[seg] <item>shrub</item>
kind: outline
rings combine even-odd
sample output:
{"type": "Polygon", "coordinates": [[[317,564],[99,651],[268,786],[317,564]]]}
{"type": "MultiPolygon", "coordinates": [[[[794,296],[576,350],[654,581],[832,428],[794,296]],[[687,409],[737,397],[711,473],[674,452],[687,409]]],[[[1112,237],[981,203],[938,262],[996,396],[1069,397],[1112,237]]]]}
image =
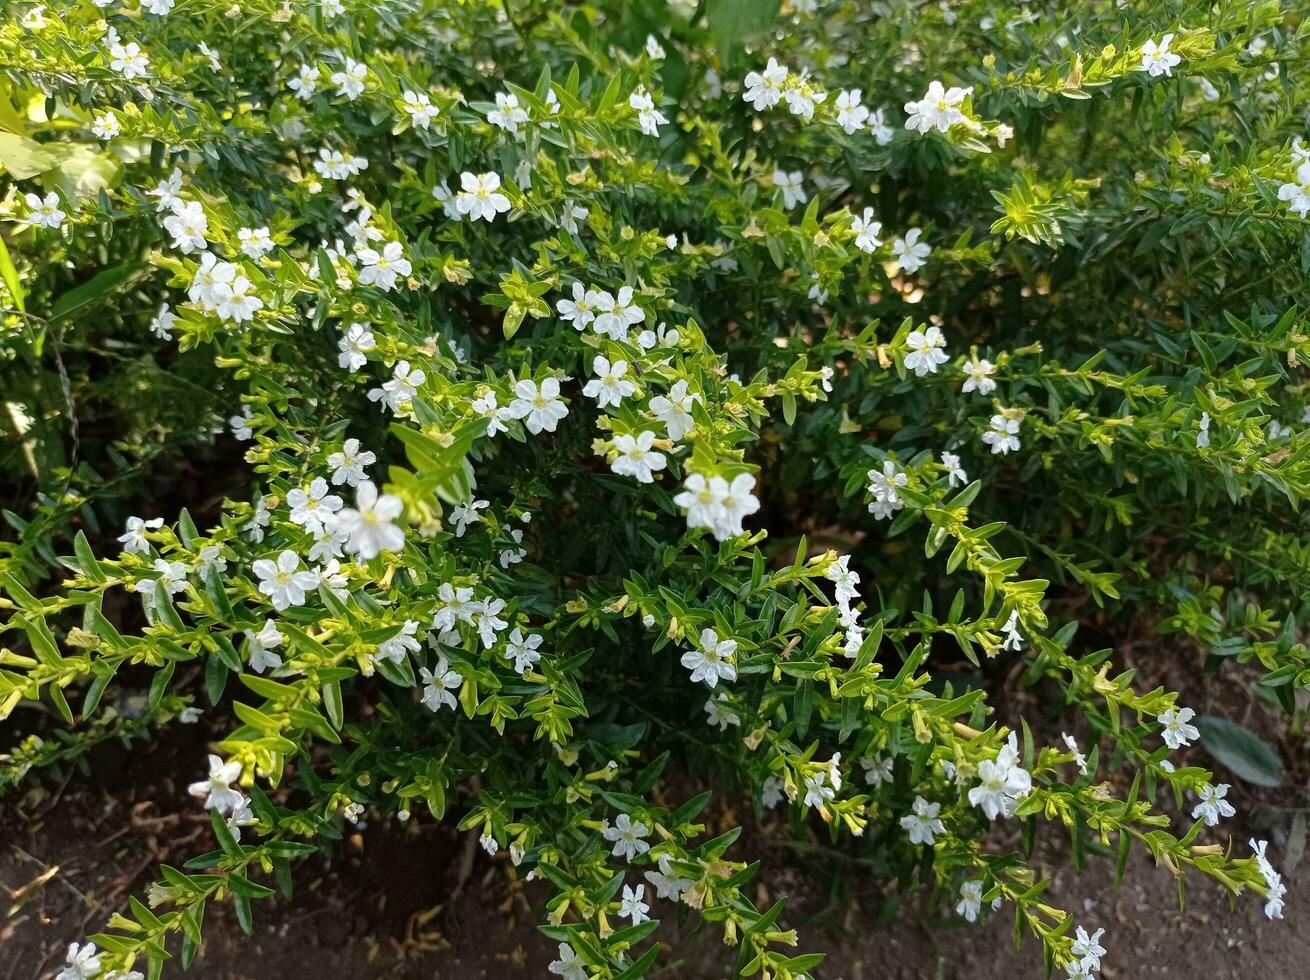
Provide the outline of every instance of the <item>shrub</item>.
{"type": "MultiPolygon", "coordinates": [[[[1182,884],[1201,874],[1281,915],[1283,887],[1260,842],[1232,849],[1210,828],[1232,812],[1213,773],[1168,758],[1199,737],[1192,711],[1163,689],[1140,690],[1102,641],[1137,621],[1158,629],[1160,654],[1257,664],[1260,690],[1293,712],[1310,670],[1294,619],[1310,591],[1303,499],[1310,493],[1306,385],[1310,186],[1301,17],[1273,2],[1043,5],[717,0],[697,4],[306,0],[81,2],[6,7],[0,145],[5,177],[9,478],[17,540],[0,547],[6,610],[0,715],[44,698],[68,728],[11,745],[0,787],[113,738],[157,738],[201,709],[222,735],[191,791],[211,813],[217,849],[175,869],[71,954],[65,977],[157,975],[172,951],[190,964],[207,904],[230,901],[244,929],[300,856],[328,847],[358,815],[456,822],[551,890],[542,914],[568,980],[643,976],[656,959],[655,914],[720,928],[743,976],[808,977],[822,957],[798,952],[781,907],[756,908],[745,886],[759,871],[729,833],[706,840],[704,783],[782,812],[797,835],[823,828],[844,851],[967,920],[1005,913],[1042,944],[1047,967],[1086,977],[1100,966],[1100,934],[1049,903],[1027,855],[1036,836],[1068,835],[1072,862],[1144,848],[1182,884]],[[961,660],[1042,688],[1071,732],[1050,744],[945,667],[961,660]],[[150,677],[145,714],[114,712],[106,694],[150,677]],[[1018,848],[989,829],[1022,827],[1018,848]]],[[[1276,763],[1247,741],[1233,762],[1251,778],[1277,779],[1276,763]]]]}

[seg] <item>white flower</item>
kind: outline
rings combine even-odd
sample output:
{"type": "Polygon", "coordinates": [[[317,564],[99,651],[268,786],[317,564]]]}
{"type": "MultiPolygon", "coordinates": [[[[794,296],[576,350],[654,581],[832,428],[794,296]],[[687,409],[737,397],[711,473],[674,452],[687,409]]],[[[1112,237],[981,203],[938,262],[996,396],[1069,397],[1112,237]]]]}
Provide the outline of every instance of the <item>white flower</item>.
{"type": "Polygon", "coordinates": [[[789,208],[793,207],[797,204],[806,202],[808,197],[802,186],[803,174],[799,171],[785,172],[780,169],[775,169],[772,178],[774,186],[783,196],[784,207],[789,208]]]}
{"type": "Polygon", "coordinates": [[[777,63],[776,59],[770,58],[763,72],[750,72],[744,80],[745,88],[743,99],[752,104],[753,108],[760,111],[773,107],[781,100],[788,73],[787,69],[777,63]]]}
{"type": "Polygon", "coordinates": [[[176,319],[169,306],[167,303],[161,305],[158,311],[149,324],[149,329],[152,335],[162,340],[168,341],[172,340],[172,332],[174,328],[176,319]]]}
{"type": "Polygon", "coordinates": [[[890,783],[893,779],[894,758],[890,755],[886,756],[879,754],[860,761],[862,767],[866,783],[876,788],[884,783],[890,783]]]}
{"type": "Polygon", "coordinates": [[[945,834],[945,828],[939,817],[941,806],[939,802],[929,803],[923,796],[916,796],[912,806],[913,812],[902,817],[899,825],[908,832],[911,844],[915,845],[926,844],[932,846],[937,835],[945,834]]]}
{"type": "Polygon", "coordinates": [[[369,400],[377,402],[395,412],[399,411],[405,404],[409,403],[426,380],[426,373],[417,368],[411,369],[409,362],[405,360],[397,361],[393,371],[393,377],[379,388],[371,389],[368,393],[369,400]]]}
{"type": "Polygon", "coordinates": [[[489,422],[486,433],[488,437],[494,437],[497,433],[507,431],[505,422],[513,416],[508,407],[497,407],[497,393],[493,390],[488,390],[480,397],[473,400],[470,404],[470,408],[489,422]]]}
{"type": "Polygon", "coordinates": [[[278,611],[304,604],[307,591],[313,590],[318,585],[318,578],[314,573],[301,568],[300,558],[291,550],[283,550],[275,560],[261,559],[252,563],[252,570],[259,579],[258,588],[261,593],[269,596],[274,609],[278,611]]]}
{"type": "Polygon", "coordinates": [[[1287,203],[1290,210],[1304,218],[1310,213],[1310,160],[1306,160],[1299,165],[1296,172],[1295,180],[1281,185],[1278,191],[1278,199],[1287,203]]]}
{"type": "Polygon", "coordinates": [[[422,667],[419,672],[424,688],[421,701],[430,711],[437,712],[444,706],[454,709],[457,705],[456,695],[450,692],[462,689],[463,679],[460,674],[450,668],[447,658],[443,655],[439,657],[433,671],[422,667]]]}
{"type": "Polygon", "coordinates": [[[201,255],[199,265],[188,289],[188,296],[191,301],[198,304],[207,311],[212,312],[217,309],[218,301],[217,287],[222,284],[231,286],[237,275],[237,266],[232,263],[218,261],[212,253],[206,252],[201,255]]]}
{"type": "Polygon", "coordinates": [[[976,921],[980,913],[983,888],[983,882],[980,878],[962,882],[960,893],[960,899],[955,907],[955,911],[971,923],[976,921]]]}
{"type": "Polygon", "coordinates": [[[1198,729],[1189,722],[1196,714],[1190,707],[1168,709],[1157,717],[1157,722],[1163,726],[1161,734],[1167,746],[1174,750],[1185,747],[1201,737],[1198,729]]]}
{"type": "Polygon", "coordinates": [[[432,629],[444,631],[453,629],[457,621],[471,623],[474,610],[472,601],[473,591],[471,587],[457,587],[449,583],[442,583],[438,590],[439,604],[432,621],[432,629]]]}
{"type": "Polygon", "coordinates": [[[700,635],[699,648],[685,652],[681,658],[681,665],[691,671],[691,682],[698,682],[703,680],[712,688],[716,687],[719,680],[735,681],[737,676],[736,669],[732,662],[737,648],[737,641],[730,639],[720,640],[716,632],[710,628],[703,628],[700,635]]]}
{"type": "Polygon", "coordinates": [[[207,59],[210,68],[213,72],[217,73],[222,71],[222,65],[219,54],[216,50],[210,48],[203,40],[198,43],[198,49],[201,55],[207,59]]]}
{"type": "Polygon", "coordinates": [[[320,76],[320,70],[314,65],[300,65],[297,76],[288,83],[288,87],[300,98],[307,101],[314,95],[320,76]]]}
{"type": "Polygon", "coordinates": [[[997,387],[996,383],[991,377],[995,370],[995,366],[989,360],[973,357],[963,365],[963,370],[967,377],[962,387],[962,392],[967,393],[976,391],[982,395],[991,394],[997,387]]]}
{"type": "Polygon", "coordinates": [[[905,367],[913,371],[919,377],[936,373],[939,366],[947,362],[948,357],[944,350],[945,339],[939,327],[930,325],[925,331],[915,330],[906,337],[906,343],[911,352],[905,356],[905,367]]]}
{"type": "Polygon", "coordinates": [[[761,801],[763,808],[772,809],[784,799],[785,782],[776,776],[769,776],[761,787],[761,801]]]}
{"type": "Polygon", "coordinates": [[[477,512],[490,506],[488,500],[472,500],[464,504],[458,505],[451,510],[450,517],[457,538],[462,537],[469,526],[480,521],[482,516],[477,512]]]}
{"type": "Polygon", "coordinates": [[[618,455],[611,464],[612,471],[618,475],[634,477],[640,483],[654,483],[653,472],[663,470],[667,464],[665,455],[652,449],[655,433],[645,429],[635,436],[627,434],[619,434],[614,437],[613,446],[618,455]]]}
{"type": "Polygon", "coordinates": [[[649,57],[658,60],[666,58],[666,53],[659,40],[654,34],[648,34],[645,43],[645,49],[649,57]]]}
{"type": "Polygon", "coordinates": [[[1203,819],[1206,825],[1210,827],[1216,826],[1222,818],[1235,816],[1236,810],[1225,798],[1230,784],[1211,785],[1207,783],[1201,786],[1197,793],[1199,802],[1192,811],[1192,819],[1203,819]]]}
{"type": "Polygon", "coordinates": [[[508,627],[508,622],[499,615],[506,607],[506,601],[493,597],[488,597],[470,605],[473,624],[485,648],[489,649],[495,645],[498,634],[508,627]]]}
{"type": "Polygon", "coordinates": [[[679,379],[671,388],[666,396],[660,395],[651,399],[648,408],[655,419],[665,425],[670,440],[677,443],[693,428],[694,422],[691,410],[694,403],[701,400],[700,393],[688,393],[688,382],[684,379],[679,379]]]}
{"type": "Polygon", "coordinates": [[[245,800],[242,794],[231,786],[232,782],[240,778],[242,771],[241,762],[233,760],[225,763],[219,756],[211,754],[208,756],[209,774],[206,779],[191,783],[188,787],[188,792],[191,796],[205,799],[205,809],[226,813],[235,809],[245,800]]]}
{"type": "Polygon", "coordinates": [[[1106,930],[1102,928],[1096,930],[1093,934],[1089,935],[1083,926],[1077,926],[1075,938],[1071,945],[1070,952],[1079,962],[1084,971],[1089,974],[1100,969],[1100,961],[1107,951],[1100,944],[1100,940],[1106,930]]]}
{"type": "Polygon", "coordinates": [[[755,478],[750,474],[740,474],[729,484],[724,478],[717,476],[707,478],[701,474],[690,472],[684,483],[684,490],[674,498],[674,503],[686,510],[689,529],[702,527],[711,529],[717,540],[722,541],[743,533],[742,518],[758,511],[760,505],[753,493],[755,478]]]}
{"type": "Polygon", "coordinates": [[[893,460],[885,460],[881,471],[874,469],[868,470],[866,475],[869,481],[868,489],[876,501],[889,504],[894,504],[902,502],[897,488],[908,485],[908,475],[898,467],[893,460]]]}
{"type": "Polygon", "coordinates": [[[753,495],[756,479],[752,474],[739,474],[729,484],[717,477],[710,481],[717,495],[717,517],[713,530],[717,540],[725,540],[743,533],[742,521],[746,517],[758,511],[760,506],[759,500],[753,495]]]}
{"type": "Polygon", "coordinates": [[[1011,732],[1008,743],[998,754],[995,760],[983,760],[978,767],[979,785],[969,790],[968,797],[970,804],[981,808],[989,819],[994,821],[1000,816],[1012,816],[1017,804],[1031,789],[1031,775],[1018,765],[1018,752],[1015,733],[1011,732]]]}
{"type": "Polygon", "coordinates": [[[585,289],[579,281],[572,284],[572,298],[559,299],[556,303],[556,310],[562,319],[572,324],[579,332],[595,319],[595,305],[599,295],[594,291],[585,289]]]}
{"type": "Polygon", "coordinates": [[[350,536],[346,547],[361,559],[370,560],[383,551],[399,551],[404,545],[404,531],[393,523],[403,510],[403,501],[393,494],[380,494],[372,482],[364,479],[356,489],[356,508],[345,508],[338,512],[334,523],[335,529],[350,536]]]}
{"type": "Polygon", "coordinates": [[[648,919],[649,905],[643,901],[645,886],[640,884],[634,889],[625,884],[623,888],[622,897],[618,914],[622,917],[628,917],[634,926],[644,922],[648,919]]]}
{"type": "Polygon", "coordinates": [[[56,977],[56,980],[90,980],[100,975],[102,968],[101,958],[94,943],[81,944],[71,943],[67,950],[65,966],[56,977]]]}
{"type": "Polygon", "coordinates": [[[334,73],[331,77],[331,84],[338,86],[337,94],[352,102],[364,91],[368,72],[366,64],[356,61],[349,57],[345,57],[342,69],[334,73]]]}
{"type": "Polygon", "coordinates": [[[197,202],[184,203],[178,200],[174,205],[172,214],[163,219],[164,229],[174,238],[171,246],[185,253],[201,251],[207,248],[206,236],[208,229],[207,218],[201,205],[197,202]]]}
{"type": "Polygon", "coordinates": [[[803,805],[808,807],[812,806],[823,807],[824,803],[835,798],[836,790],[827,784],[827,771],[807,776],[804,780],[805,794],[803,800],[803,805]]]}
{"type": "Polygon", "coordinates": [[[253,285],[246,277],[238,275],[229,283],[218,283],[213,287],[212,294],[217,314],[222,319],[240,323],[251,319],[256,311],[263,307],[263,301],[253,293],[253,285]]]}
{"type": "Polygon", "coordinates": [[[848,135],[852,135],[864,126],[869,116],[869,110],[861,104],[861,90],[840,91],[834,104],[837,110],[836,121],[848,135]]]}
{"type": "Polygon", "coordinates": [[[1005,639],[1002,645],[1002,649],[1008,651],[1020,651],[1023,646],[1023,640],[1018,628],[1018,611],[1013,609],[1003,628],[1005,639]]]}
{"type": "Polygon", "coordinates": [[[493,221],[497,214],[510,210],[510,201],[504,193],[500,192],[501,181],[498,173],[490,172],[476,175],[468,171],[461,173],[461,190],[455,197],[455,206],[459,213],[469,217],[473,220],[483,219],[489,222],[493,221]]]}
{"type": "Polygon", "coordinates": [[[396,663],[403,661],[408,653],[417,653],[420,649],[420,644],[416,637],[419,624],[416,620],[405,620],[399,632],[387,638],[379,643],[373,659],[386,660],[396,663]]]}
{"type": "Polygon", "coordinates": [[[803,69],[801,74],[790,79],[783,93],[790,112],[794,115],[802,117],[805,122],[811,122],[816,106],[826,100],[826,93],[811,84],[808,71],[803,69]]]}
{"type": "Polygon", "coordinates": [[[110,46],[111,59],[110,68],[119,73],[127,80],[146,76],[148,69],[149,59],[136,42],[130,42],[125,45],[117,43],[110,46]]]}
{"type": "Polygon", "coordinates": [[[370,451],[361,451],[359,439],[348,438],[344,442],[341,450],[330,454],[326,464],[333,469],[330,478],[333,484],[339,485],[343,483],[356,487],[366,476],[365,468],[376,462],[376,455],[370,451]]]}
{"type": "Polygon", "coordinates": [[[568,943],[559,943],[559,958],[552,962],[548,968],[549,972],[558,976],[565,980],[588,980],[589,975],[586,963],[579,957],[568,943]]]}
{"type": "Polygon", "coordinates": [[[517,134],[519,126],[525,124],[529,121],[529,114],[520,104],[516,95],[502,92],[495,95],[496,108],[486,114],[488,122],[513,134],[517,134]]]}
{"type": "Polygon", "coordinates": [[[34,193],[27,193],[24,198],[29,210],[28,221],[34,226],[55,229],[60,228],[66,217],[65,212],[61,210],[59,206],[61,202],[57,193],[49,192],[44,199],[34,193]]]}
{"type": "Polygon", "coordinates": [[[986,444],[991,445],[993,454],[1007,454],[1011,451],[1016,451],[1022,447],[1018,435],[1020,428],[1020,420],[1016,418],[1010,418],[1002,414],[994,414],[990,421],[990,429],[982,435],[982,441],[986,444]]]}
{"type": "Polygon", "coordinates": [[[1081,751],[1075,739],[1071,736],[1065,733],[1061,733],[1061,739],[1072,754],[1074,762],[1081,775],[1088,775],[1088,770],[1087,760],[1081,751]]]}
{"type": "Polygon", "coordinates": [[[516,627],[510,633],[506,641],[505,655],[514,661],[514,668],[518,673],[523,674],[534,666],[540,660],[541,654],[539,649],[543,641],[542,635],[536,634],[530,634],[525,637],[520,629],[516,627]]]}
{"type": "Polygon", "coordinates": [[[282,657],[273,651],[284,643],[286,638],[277,628],[275,621],[267,617],[265,623],[258,634],[250,630],[245,630],[249,651],[249,668],[257,673],[262,673],[267,669],[282,668],[283,662],[282,657]]]}
{"type": "Polygon", "coordinates": [[[645,311],[632,302],[634,290],[631,286],[624,286],[619,289],[617,297],[606,291],[601,291],[595,294],[594,306],[598,312],[593,323],[593,329],[598,333],[607,335],[617,341],[626,340],[629,328],[645,320],[645,311]]]}
{"type": "Polygon", "coordinates": [[[870,131],[876,143],[880,146],[886,146],[892,141],[895,135],[895,130],[887,121],[885,108],[878,108],[872,112],[869,118],[869,125],[870,131]]]}
{"type": "Polygon", "coordinates": [[[334,514],[342,508],[342,498],[329,493],[328,482],[319,476],[313,480],[308,489],[295,488],[288,492],[287,498],[291,521],[305,527],[310,533],[317,534],[332,523],[334,514]]]}
{"type": "Polygon", "coordinates": [[[926,259],[932,250],[928,243],[920,242],[921,228],[911,228],[903,238],[897,237],[892,244],[892,253],[896,258],[900,269],[907,273],[914,273],[925,264],[926,259]]]}
{"type": "Polygon", "coordinates": [[[583,394],[588,397],[597,399],[597,407],[619,406],[623,398],[632,396],[636,390],[636,385],[626,378],[629,366],[627,362],[622,360],[611,363],[606,357],[599,355],[593,359],[592,371],[597,376],[588,382],[583,389],[583,394]]]}
{"type": "Polygon", "coordinates": [[[438,107],[433,105],[429,96],[425,93],[416,93],[411,90],[406,90],[403,94],[403,108],[410,115],[413,125],[418,128],[425,129],[429,128],[433,120],[438,116],[440,111],[438,107]]]}
{"type": "Polygon", "coordinates": [[[882,227],[881,222],[873,219],[873,208],[865,207],[862,216],[857,216],[852,219],[851,230],[856,234],[855,243],[856,247],[867,253],[871,253],[884,243],[879,237],[882,227]]]}
{"type": "Polygon", "coordinates": [[[355,155],[349,151],[333,150],[323,146],[318,152],[318,159],[314,161],[314,169],[322,177],[335,180],[344,180],[367,169],[369,162],[367,158],[355,155]]]}
{"type": "Polygon", "coordinates": [[[1266,903],[1263,910],[1268,919],[1283,918],[1284,898],[1286,887],[1282,882],[1281,877],[1268,860],[1266,855],[1267,841],[1250,839],[1249,846],[1253,849],[1258,867],[1266,883],[1266,903]]]}
{"type": "MultiPolygon", "coordinates": [[[[154,560],[153,569],[161,575],[157,582],[168,594],[177,594],[185,590],[189,570],[186,565],[181,562],[167,560],[160,558],[154,560]]],[[[136,592],[148,595],[154,590],[155,580],[143,579],[137,581],[135,588],[136,592]]]]}
{"type": "Polygon", "coordinates": [[[953,489],[968,482],[967,472],[962,468],[960,457],[956,454],[944,451],[941,455],[942,465],[947,469],[948,483],[949,487],[953,489]]]}
{"type": "Polygon", "coordinates": [[[254,432],[250,424],[252,414],[249,405],[244,405],[240,414],[231,416],[228,420],[234,438],[240,441],[247,441],[253,438],[254,432]]]}
{"type": "Polygon", "coordinates": [[[651,846],[643,839],[649,835],[649,828],[643,823],[633,821],[629,814],[620,812],[613,827],[607,826],[602,829],[602,837],[613,844],[612,855],[631,862],[637,855],[648,852],[651,846]]]}
{"type": "Polygon", "coordinates": [[[156,214],[172,210],[179,200],[178,195],[181,189],[182,177],[181,170],[175,167],[169,177],[159,182],[154,188],[147,190],[146,194],[157,198],[155,208],[156,214]]]}
{"type": "Polygon", "coordinates": [[[370,324],[357,322],[350,325],[338,341],[339,355],[338,360],[339,366],[352,372],[360,370],[367,362],[367,352],[376,348],[376,342],[370,324]]]}
{"type": "Polygon", "coordinates": [[[1196,448],[1207,448],[1210,444],[1210,431],[1211,418],[1207,412],[1202,412],[1199,422],[1196,443],[1196,448]]]}
{"type": "Polygon", "coordinates": [[[668,119],[656,109],[652,97],[643,86],[634,91],[629,97],[629,106],[638,113],[639,127],[645,135],[657,137],[659,125],[668,123],[668,119]]]}
{"type": "Polygon", "coordinates": [[[904,107],[908,116],[904,127],[924,134],[933,129],[945,134],[954,125],[964,122],[966,118],[959,107],[971,92],[972,88],[952,87],[946,90],[940,81],[933,80],[923,98],[918,101],[907,102],[904,107]]]}
{"type": "Polygon", "coordinates": [[[143,555],[147,555],[151,549],[145,535],[145,531],[159,529],[163,524],[163,518],[147,520],[131,515],[126,521],[124,534],[118,537],[118,541],[123,544],[123,551],[143,555]]]}
{"type": "Polygon", "coordinates": [[[705,702],[704,709],[707,714],[707,723],[724,732],[730,726],[740,726],[740,719],[731,706],[727,694],[721,693],[716,697],[712,697],[705,702]]]}
{"type": "Polygon", "coordinates": [[[515,398],[508,407],[512,417],[524,420],[529,433],[537,434],[543,431],[554,432],[559,421],[567,415],[568,409],[564,402],[559,399],[560,385],[555,377],[546,377],[539,385],[531,379],[523,379],[517,382],[514,388],[515,398]]]}
{"type": "Polygon", "coordinates": [[[412,270],[411,262],[403,256],[403,248],[401,244],[393,241],[385,244],[381,252],[369,247],[357,249],[357,256],[360,263],[359,274],[359,283],[366,285],[373,285],[383,291],[389,291],[394,287],[398,277],[408,277],[412,270]]]}
{"type": "Polygon", "coordinates": [[[142,0],[142,7],[149,13],[159,16],[165,15],[171,11],[176,0],[142,0]]]}
{"type": "Polygon", "coordinates": [[[113,113],[103,113],[94,117],[92,128],[93,135],[102,140],[109,140],[118,136],[122,130],[119,122],[113,113]]]}
{"type": "Polygon", "coordinates": [[[261,227],[256,229],[242,228],[238,231],[238,238],[241,243],[240,247],[242,252],[253,260],[258,260],[273,250],[275,245],[271,238],[268,227],[261,227]]]}
{"type": "Polygon", "coordinates": [[[1169,50],[1169,46],[1174,37],[1174,33],[1166,33],[1158,44],[1152,38],[1146,41],[1142,49],[1142,60],[1139,70],[1147,72],[1150,76],[1155,77],[1162,75],[1171,76],[1173,68],[1180,64],[1182,59],[1179,55],[1169,50]]]}

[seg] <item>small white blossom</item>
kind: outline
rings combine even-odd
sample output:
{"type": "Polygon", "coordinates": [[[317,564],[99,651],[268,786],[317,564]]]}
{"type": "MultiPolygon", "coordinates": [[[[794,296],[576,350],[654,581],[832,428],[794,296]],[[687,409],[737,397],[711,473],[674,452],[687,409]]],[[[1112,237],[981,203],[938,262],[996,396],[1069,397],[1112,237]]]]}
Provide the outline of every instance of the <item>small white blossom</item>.
{"type": "Polygon", "coordinates": [[[356,508],[343,508],[336,516],[333,527],[348,536],[347,549],[364,561],[370,560],[383,551],[399,552],[404,544],[404,531],[393,523],[403,511],[403,501],[393,494],[380,494],[372,482],[364,479],[356,489],[356,508]]]}
{"type": "Polygon", "coordinates": [[[1146,41],[1142,49],[1142,58],[1140,70],[1147,72],[1151,77],[1172,76],[1172,69],[1181,63],[1181,56],[1170,50],[1169,47],[1175,35],[1171,33],[1165,33],[1158,44],[1152,39],[1146,41]]]}
{"type": "Polygon", "coordinates": [[[720,639],[717,633],[711,628],[703,628],[700,635],[698,648],[685,652],[681,658],[681,665],[691,671],[691,681],[695,683],[703,680],[712,688],[716,687],[720,680],[731,682],[736,680],[737,673],[733,662],[737,647],[737,641],[730,639],[720,639]]]}

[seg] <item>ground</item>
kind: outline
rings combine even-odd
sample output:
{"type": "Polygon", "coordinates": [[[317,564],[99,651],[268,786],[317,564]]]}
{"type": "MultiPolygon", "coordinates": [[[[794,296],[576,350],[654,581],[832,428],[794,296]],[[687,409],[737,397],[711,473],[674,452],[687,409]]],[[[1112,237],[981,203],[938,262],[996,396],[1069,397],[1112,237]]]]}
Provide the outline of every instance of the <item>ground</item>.
{"type": "MultiPolygon", "coordinates": [[[[297,975],[370,978],[480,978],[545,977],[555,946],[535,930],[543,888],[517,879],[506,858],[489,859],[464,836],[416,819],[407,826],[367,827],[347,837],[330,858],[309,858],[298,867],[295,902],[256,902],[255,935],[245,938],[226,909],[210,910],[204,945],[189,975],[199,980],[254,980],[297,975]]],[[[207,735],[202,722],[132,751],[104,745],[91,756],[91,772],[56,781],[34,779],[26,792],[0,802],[0,886],[9,900],[0,927],[0,980],[38,980],[54,976],[66,944],[100,928],[108,914],[152,881],[159,861],[177,863],[211,846],[209,823],[185,793],[182,775],[201,767],[207,735]]],[[[1111,860],[1092,858],[1082,876],[1074,875],[1057,842],[1039,846],[1037,860],[1056,875],[1051,902],[1069,909],[1090,926],[1106,928],[1104,977],[1300,980],[1310,974],[1310,893],[1291,872],[1285,922],[1267,922],[1255,895],[1241,896],[1233,910],[1221,888],[1190,876],[1185,911],[1178,910],[1174,879],[1139,855],[1116,891],[1111,860]]],[[[820,848],[790,843],[780,827],[748,820],[747,839],[738,847],[763,860],[758,905],[789,895],[788,923],[802,930],[804,949],[831,953],[819,975],[842,980],[1011,980],[1043,976],[1039,948],[1031,939],[1015,953],[1010,918],[1003,912],[977,928],[944,921],[945,910],[907,903],[890,916],[890,891],[851,868],[833,865],[820,848]]],[[[1184,691],[1198,709],[1242,718],[1289,754],[1304,756],[1304,744],[1288,733],[1287,718],[1257,699],[1237,706],[1234,693],[1250,690],[1232,675],[1201,676],[1184,664],[1160,680],[1184,691]]],[[[1271,837],[1280,864],[1285,864],[1294,813],[1308,804],[1303,770],[1291,765],[1292,786],[1276,790],[1234,787],[1239,816],[1228,824],[1233,846],[1241,849],[1252,832],[1271,837]]],[[[666,925],[659,934],[670,945],[655,978],[717,980],[731,976],[732,957],[709,931],[690,944],[676,943],[678,928],[666,925]]],[[[711,814],[717,824],[736,820],[728,800],[711,814]]],[[[1211,764],[1198,746],[1198,764],[1211,764]]]]}

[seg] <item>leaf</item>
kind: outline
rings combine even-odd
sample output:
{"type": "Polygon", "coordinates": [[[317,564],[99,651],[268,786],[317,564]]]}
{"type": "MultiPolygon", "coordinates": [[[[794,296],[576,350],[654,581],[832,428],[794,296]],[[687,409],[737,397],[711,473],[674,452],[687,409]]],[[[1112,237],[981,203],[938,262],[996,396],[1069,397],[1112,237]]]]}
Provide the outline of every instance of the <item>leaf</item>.
{"type": "Polygon", "coordinates": [[[0,239],[0,278],[4,283],[14,305],[21,312],[25,311],[25,295],[9,252],[4,242],[0,239]]]}
{"type": "Polygon", "coordinates": [[[10,175],[19,180],[31,178],[57,168],[67,152],[61,147],[43,144],[19,135],[7,132],[0,132],[0,164],[10,175]]]}
{"type": "Polygon", "coordinates": [[[1276,752],[1266,743],[1243,726],[1215,716],[1200,716],[1194,722],[1201,735],[1202,744],[1214,759],[1241,779],[1259,786],[1276,787],[1283,784],[1282,763],[1276,752]]]}
{"type": "Polygon", "coordinates": [[[741,46],[744,41],[770,27],[779,14],[782,0],[707,0],[706,15],[709,29],[716,41],[726,66],[731,60],[732,53],[741,46]]]}
{"type": "Polygon", "coordinates": [[[101,271],[89,281],[64,293],[54,304],[51,311],[50,322],[55,323],[69,318],[72,313],[98,300],[136,277],[150,266],[144,263],[128,263],[101,271]]]}

